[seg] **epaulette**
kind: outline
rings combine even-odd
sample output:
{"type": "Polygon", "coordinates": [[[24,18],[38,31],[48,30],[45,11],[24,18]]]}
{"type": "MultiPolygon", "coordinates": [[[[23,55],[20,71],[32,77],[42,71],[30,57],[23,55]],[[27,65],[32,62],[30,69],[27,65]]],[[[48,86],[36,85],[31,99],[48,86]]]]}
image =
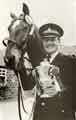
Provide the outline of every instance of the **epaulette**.
{"type": "Polygon", "coordinates": [[[66,59],[76,59],[76,55],[74,54],[66,54],[60,53],[60,56],[63,56],[65,60],[66,59]]]}
{"type": "Polygon", "coordinates": [[[76,60],[76,55],[74,54],[72,54],[72,58],[75,58],[76,60]]]}
{"type": "Polygon", "coordinates": [[[66,55],[71,59],[76,59],[76,55],[74,54],[70,55],[66,55]]]}

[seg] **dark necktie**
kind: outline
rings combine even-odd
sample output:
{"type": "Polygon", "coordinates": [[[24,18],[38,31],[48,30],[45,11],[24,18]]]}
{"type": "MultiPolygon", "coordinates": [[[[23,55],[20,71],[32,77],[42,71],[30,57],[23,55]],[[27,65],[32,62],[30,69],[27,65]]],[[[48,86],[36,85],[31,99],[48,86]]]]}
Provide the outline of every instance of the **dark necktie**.
{"type": "Polygon", "coordinates": [[[50,62],[51,57],[52,56],[48,54],[46,57],[47,57],[47,61],[50,62]]]}

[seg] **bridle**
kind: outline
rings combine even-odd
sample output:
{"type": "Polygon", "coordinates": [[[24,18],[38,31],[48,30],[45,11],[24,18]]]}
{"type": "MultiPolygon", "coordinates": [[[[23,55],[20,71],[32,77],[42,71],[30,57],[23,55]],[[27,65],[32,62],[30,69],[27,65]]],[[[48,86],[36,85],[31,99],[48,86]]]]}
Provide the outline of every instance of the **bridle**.
{"type": "MultiPolygon", "coordinates": [[[[17,42],[13,39],[7,38],[6,37],[3,41],[4,46],[6,46],[7,47],[9,43],[10,42],[16,45],[16,47],[22,51],[24,53],[26,49],[24,48],[23,47],[23,46],[26,42],[26,45],[28,41],[27,38],[29,37],[31,29],[32,29],[33,25],[28,25],[27,29],[26,34],[25,34],[23,39],[25,40],[23,42],[20,47],[17,42]]],[[[20,19],[16,19],[14,22],[18,20],[22,20],[20,19]]],[[[22,18],[23,22],[25,22],[26,25],[25,19],[24,21],[22,18]]],[[[11,26],[12,28],[13,23],[11,26]]]]}

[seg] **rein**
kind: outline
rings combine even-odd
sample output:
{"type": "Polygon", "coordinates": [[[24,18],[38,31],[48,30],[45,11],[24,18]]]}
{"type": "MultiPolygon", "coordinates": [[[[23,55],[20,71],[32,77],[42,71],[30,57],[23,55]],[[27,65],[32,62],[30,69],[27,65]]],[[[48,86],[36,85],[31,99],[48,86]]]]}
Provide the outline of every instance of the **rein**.
{"type": "MultiPolygon", "coordinates": [[[[24,105],[24,100],[23,100],[24,98],[23,97],[25,95],[25,91],[23,90],[22,83],[21,83],[21,78],[20,78],[20,75],[19,72],[17,73],[17,78],[18,78],[18,88],[19,90],[18,91],[19,93],[18,93],[18,110],[19,110],[19,118],[20,118],[20,120],[22,120],[22,116],[21,116],[21,108],[20,108],[21,107],[20,105],[22,105],[22,108],[25,114],[28,114],[29,116],[28,120],[30,120],[30,118],[32,117],[34,111],[35,105],[36,104],[36,91],[37,91],[35,87],[35,95],[34,98],[35,98],[35,100],[33,104],[31,112],[29,114],[24,105]],[[21,102],[21,103],[20,103],[21,102]]],[[[6,47],[7,45],[6,42],[8,40],[8,42],[12,42],[13,44],[16,44],[17,47],[18,47],[17,42],[15,40],[11,40],[11,39],[5,39],[5,40],[3,40],[3,42],[6,47]]],[[[24,54],[21,55],[21,59],[26,59],[27,61],[31,62],[30,59],[24,56],[24,54]]],[[[32,71],[34,69],[26,68],[26,70],[29,70],[32,71]]],[[[29,30],[28,33],[29,33],[29,30]]],[[[26,41],[25,41],[26,42],[26,41]]],[[[21,49],[22,50],[22,49],[21,49]]],[[[22,51],[23,52],[23,51],[22,51]]]]}
{"type": "MultiPolygon", "coordinates": [[[[25,109],[24,104],[23,96],[25,95],[21,82],[20,76],[18,72],[18,76],[16,77],[18,77],[19,87],[19,89],[20,87],[19,92],[21,96],[22,107],[25,114],[28,114],[28,111],[25,109]]],[[[34,94],[35,100],[33,104],[32,109],[29,116],[28,120],[30,120],[30,119],[33,114],[36,102],[36,86],[35,89],[35,96],[34,94]]],[[[19,114],[20,120],[22,120],[20,107],[20,102],[19,104],[19,114]]],[[[20,99],[21,98],[18,98],[18,102],[20,99]]]]}

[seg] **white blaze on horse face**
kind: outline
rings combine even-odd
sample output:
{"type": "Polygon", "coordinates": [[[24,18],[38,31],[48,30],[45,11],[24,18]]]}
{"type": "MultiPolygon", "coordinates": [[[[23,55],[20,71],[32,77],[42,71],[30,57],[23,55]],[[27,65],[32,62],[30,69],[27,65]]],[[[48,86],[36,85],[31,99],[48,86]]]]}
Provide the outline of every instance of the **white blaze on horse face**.
{"type": "Polygon", "coordinates": [[[25,41],[26,41],[27,34],[28,30],[28,26],[25,22],[25,21],[18,20],[14,22],[11,28],[11,32],[9,33],[10,37],[10,39],[11,39],[15,40],[18,45],[21,46],[21,44],[25,41]]]}

